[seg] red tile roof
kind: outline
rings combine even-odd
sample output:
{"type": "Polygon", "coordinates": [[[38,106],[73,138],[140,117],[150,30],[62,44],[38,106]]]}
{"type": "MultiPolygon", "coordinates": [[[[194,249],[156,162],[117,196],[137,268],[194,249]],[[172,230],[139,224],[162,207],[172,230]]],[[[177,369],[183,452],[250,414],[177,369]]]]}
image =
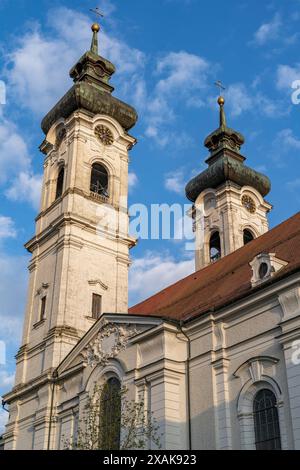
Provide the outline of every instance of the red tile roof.
{"type": "Polygon", "coordinates": [[[275,253],[276,257],[288,262],[287,266],[282,269],[274,276],[273,281],[300,269],[300,212],[260,237],[229,255],[174,284],[139,304],[132,307],[128,312],[133,315],[156,316],[178,320],[187,320],[209,311],[218,309],[252,292],[253,288],[251,284],[252,270],[249,264],[257,255],[264,252],[269,253],[275,253]]]}

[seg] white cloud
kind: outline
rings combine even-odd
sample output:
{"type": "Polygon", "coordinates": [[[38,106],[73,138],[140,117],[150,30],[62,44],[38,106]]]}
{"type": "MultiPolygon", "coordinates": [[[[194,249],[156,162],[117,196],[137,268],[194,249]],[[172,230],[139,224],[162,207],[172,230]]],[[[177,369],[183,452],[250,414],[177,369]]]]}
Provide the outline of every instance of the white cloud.
{"type": "Polygon", "coordinates": [[[170,143],[181,147],[190,144],[191,140],[184,132],[180,133],[175,133],[167,129],[172,121],[176,119],[176,107],[179,103],[190,107],[193,100],[198,106],[202,101],[204,91],[208,85],[208,78],[212,71],[212,65],[202,57],[183,51],[178,52],[171,52],[158,60],[155,71],[155,77],[158,80],[153,90],[149,95],[146,107],[145,120],[147,124],[146,132],[146,136],[155,140],[159,145],[163,147],[170,143]]]}
{"type": "MultiPolygon", "coordinates": [[[[133,104],[142,116],[146,126],[145,135],[163,147],[170,143],[177,147],[191,145],[191,139],[184,133],[170,131],[170,124],[176,119],[176,108],[178,104],[188,106],[202,106],[206,98],[203,92],[207,88],[208,77],[213,71],[212,65],[203,58],[185,51],[170,52],[151,65],[153,89],[147,89],[145,78],[146,63],[151,59],[138,49],[130,46],[116,36],[113,28],[109,35],[102,31],[100,37],[100,53],[116,64],[117,72],[113,79],[119,97],[133,104]]],[[[20,104],[38,115],[46,113],[71,85],[71,80],[68,76],[69,69],[89,47],[91,39],[90,18],[73,10],[63,7],[49,11],[50,34],[41,29],[40,25],[36,24],[22,37],[8,57],[7,80],[11,85],[10,93],[20,104]]]]}
{"type": "Polygon", "coordinates": [[[178,52],[171,52],[157,62],[156,72],[159,76],[165,74],[165,77],[160,79],[156,86],[157,92],[160,93],[172,94],[178,90],[189,93],[189,88],[198,89],[206,89],[208,73],[210,65],[206,60],[199,56],[182,51],[178,52]]]}
{"type": "Polygon", "coordinates": [[[8,389],[12,387],[14,383],[15,378],[15,374],[10,374],[6,371],[4,370],[0,370],[0,388],[3,389],[8,389]]]}
{"type": "Polygon", "coordinates": [[[8,187],[4,193],[9,199],[18,201],[27,202],[33,205],[34,208],[37,208],[40,195],[40,184],[41,176],[33,174],[32,167],[32,163],[29,151],[28,146],[16,125],[2,116],[0,118],[0,185],[8,187]]]}
{"type": "Polygon", "coordinates": [[[241,114],[249,111],[257,113],[258,112],[262,115],[269,117],[277,117],[285,115],[289,112],[290,107],[286,107],[286,103],[277,100],[275,101],[264,95],[260,92],[246,87],[244,83],[236,83],[229,86],[226,93],[226,106],[232,116],[236,117],[241,115],[241,114]]]}
{"type": "Polygon", "coordinates": [[[292,129],[287,128],[282,130],[278,133],[276,137],[276,141],[280,146],[280,147],[285,149],[292,148],[298,150],[300,149],[300,140],[295,137],[293,133],[292,129]]]}
{"type": "Polygon", "coordinates": [[[276,13],[272,19],[269,23],[263,23],[255,33],[254,36],[254,43],[261,46],[266,44],[268,42],[277,39],[279,35],[281,26],[282,26],[282,22],[281,17],[279,13],[276,13]]]}
{"type": "Polygon", "coordinates": [[[10,238],[15,238],[17,234],[15,227],[14,221],[9,217],[1,216],[0,214],[0,241],[1,239],[10,238]]]}
{"type": "Polygon", "coordinates": [[[300,140],[294,134],[293,130],[291,128],[283,129],[276,134],[275,138],[272,143],[272,150],[270,154],[273,161],[278,168],[282,168],[286,166],[288,161],[287,158],[294,154],[294,155],[298,153],[300,149],[300,140]]]}
{"type": "Polygon", "coordinates": [[[35,30],[26,34],[19,45],[9,56],[10,64],[10,68],[8,74],[8,82],[11,90],[10,93],[20,100],[21,105],[29,108],[34,112],[38,114],[43,113],[49,110],[60,96],[62,90],[67,88],[67,79],[66,68],[70,63],[70,58],[74,57],[74,51],[69,49],[66,43],[60,39],[50,40],[45,38],[36,26],[35,30]]]}
{"type": "Polygon", "coordinates": [[[37,175],[26,172],[21,172],[14,180],[9,188],[5,193],[8,199],[16,201],[22,201],[26,200],[32,205],[34,209],[38,209],[39,207],[41,195],[42,175],[37,175]]]}
{"type": "Polygon", "coordinates": [[[129,191],[133,190],[137,185],[138,183],[138,179],[137,175],[133,172],[130,172],[128,176],[128,179],[129,191]]]}
{"type": "Polygon", "coordinates": [[[186,183],[184,174],[183,170],[180,169],[173,172],[167,174],[165,178],[165,188],[169,190],[178,194],[182,195],[184,194],[184,190],[186,183]]]}
{"type": "Polygon", "coordinates": [[[296,64],[294,67],[287,65],[279,65],[277,69],[277,76],[276,85],[278,89],[283,90],[287,89],[287,90],[291,91],[292,85],[292,83],[296,80],[300,80],[300,64],[296,64]]]}
{"type": "MultiPolygon", "coordinates": [[[[41,30],[40,25],[36,25],[22,37],[17,46],[8,56],[9,66],[7,72],[7,76],[12,92],[22,105],[39,115],[47,112],[72,84],[68,73],[70,69],[84,52],[90,47],[91,37],[90,27],[91,21],[89,17],[68,8],[60,7],[49,12],[49,25],[52,30],[51,36],[41,30]]],[[[145,59],[144,54],[137,49],[130,47],[125,43],[112,35],[108,36],[105,32],[101,32],[100,43],[100,53],[113,62],[118,69],[117,81],[124,84],[124,76],[131,75],[142,69],[145,59]]]]}
{"type": "Polygon", "coordinates": [[[170,285],[194,272],[195,268],[194,260],[192,259],[183,260],[178,262],[171,256],[159,254],[151,252],[147,252],[144,258],[135,259],[130,270],[129,279],[130,295],[132,303],[136,303],[148,297],[170,285]]]}
{"type": "MultiPolygon", "coordinates": [[[[56,9],[50,10],[48,21],[50,28],[50,34],[41,29],[40,25],[36,24],[23,36],[7,57],[7,66],[6,75],[7,81],[10,85],[10,95],[22,106],[40,116],[48,111],[67,90],[72,84],[69,74],[70,69],[85,51],[89,49],[92,36],[90,28],[91,22],[90,17],[63,7],[56,9]]],[[[5,194],[10,200],[19,201],[28,201],[35,209],[39,206],[41,182],[41,175],[34,174],[32,170],[31,161],[26,143],[13,124],[6,122],[0,129],[0,182],[10,178],[10,185],[5,194]]],[[[129,47],[126,43],[113,35],[101,31],[100,40],[100,53],[112,61],[116,66],[118,72],[114,77],[114,84],[118,91],[118,95],[132,103],[139,108],[143,108],[147,99],[147,93],[143,75],[145,56],[139,49],[129,47]]],[[[103,10],[112,12],[116,7],[109,1],[103,1],[103,10]]],[[[131,188],[138,183],[136,176],[130,175],[131,188]]]]}
{"type": "Polygon", "coordinates": [[[0,252],[0,296],[1,300],[0,309],[0,340],[4,341],[8,344],[12,344],[16,347],[19,346],[22,325],[22,321],[24,313],[27,284],[27,266],[28,260],[27,256],[10,256],[0,252]]]}
{"type": "Polygon", "coordinates": [[[229,86],[226,95],[226,104],[230,111],[233,116],[239,116],[244,112],[249,110],[253,108],[254,104],[253,98],[250,94],[245,85],[241,83],[237,83],[229,86]]]}
{"type": "Polygon", "coordinates": [[[30,161],[28,149],[24,140],[13,123],[2,118],[0,121],[0,184],[2,184],[10,177],[17,174],[21,170],[28,168],[30,161]]]}

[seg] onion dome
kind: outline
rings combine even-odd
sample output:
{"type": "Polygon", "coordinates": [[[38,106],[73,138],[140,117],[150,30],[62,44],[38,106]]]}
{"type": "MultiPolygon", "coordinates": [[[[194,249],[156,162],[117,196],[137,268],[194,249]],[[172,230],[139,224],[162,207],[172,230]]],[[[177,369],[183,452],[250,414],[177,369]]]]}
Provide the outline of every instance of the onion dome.
{"type": "Polygon", "coordinates": [[[51,127],[58,119],[63,118],[65,119],[78,109],[82,109],[94,114],[105,114],[117,120],[122,127],[127,131],[136,124],[138,117],[134,108],[127,104],[112,96],[114,89],[109,82],[116,69],[112,63],[99,55],[98,46],[98,34],[100,30],[100,25],[96,23],[92,25],[93,36],[90,50],[85,53],[71,70],[70,75],[74,81],[74,85],[56,105],[51,110],[42,121],[42,129],[46,135],[51,127]]]}
{"type": "Polygon", "coordinates": [[[253,186],[264,198],[270,191],[271,187],[271,183],[269,178],[261,173],[254,170],[244,164],[246,158],[239,152],[245,141],[243,135],[236,131],[227,127],[224,108],[225,102],[224,98],[220,96],[218,102],[220,109],[220,127],[206,138],[204,145],[210,151],[210,156],[206,161],[208,168],[190,181],[186,187],[186,195],[189,200],[194,202],[203,191],[209,188],[214,189],[228,181],[233,182],[241,187],[246,186],[253,186]]]}

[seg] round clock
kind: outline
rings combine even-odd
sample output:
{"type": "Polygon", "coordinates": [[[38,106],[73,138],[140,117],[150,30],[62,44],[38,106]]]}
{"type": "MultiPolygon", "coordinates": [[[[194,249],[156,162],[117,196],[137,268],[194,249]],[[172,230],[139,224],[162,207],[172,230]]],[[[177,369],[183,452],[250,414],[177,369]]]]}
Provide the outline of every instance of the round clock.
{"type": "Polygon", "coordinates": [[[246,195],[245,194],[242,198],[242,204],[246,210],[252,214],[254,214],[256,211],[256,205],[254,201],[250,196],[246,195]]]}
{"type": "Polygon", "coordinates": [[[107,127],[102,125],[98,125],[95,129],[95,134],[104,145],[109,146],[113,144],[114,140],[114,138],[112,132],[107,127]]]}

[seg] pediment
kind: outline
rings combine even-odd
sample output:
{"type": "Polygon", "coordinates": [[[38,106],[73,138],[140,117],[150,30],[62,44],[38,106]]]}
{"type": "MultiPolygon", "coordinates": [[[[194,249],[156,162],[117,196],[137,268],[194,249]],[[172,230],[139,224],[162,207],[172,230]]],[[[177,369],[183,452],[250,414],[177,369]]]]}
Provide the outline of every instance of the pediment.
{"type": "Polygon", "coordinates": [[[108,286],[99,279],[94,279],[96,280],[92,280],[88,281],[89,285],[91,286],[95,286],[99,285],[103,290],[108,290],[108,286]]]}
{"type": "Polygon", "coordinates": [[[131,340],[140,334],[159,325],[163,321],[159,318],[132,316],[130,315],[106,314],[99,319],[66,357],[59,366],[57,371],[59,376],[69,372],[79,367],[83,367],[100,365],[104,366],[112,359],[117,358],[120,353],[125,350],[131,340]]]}

